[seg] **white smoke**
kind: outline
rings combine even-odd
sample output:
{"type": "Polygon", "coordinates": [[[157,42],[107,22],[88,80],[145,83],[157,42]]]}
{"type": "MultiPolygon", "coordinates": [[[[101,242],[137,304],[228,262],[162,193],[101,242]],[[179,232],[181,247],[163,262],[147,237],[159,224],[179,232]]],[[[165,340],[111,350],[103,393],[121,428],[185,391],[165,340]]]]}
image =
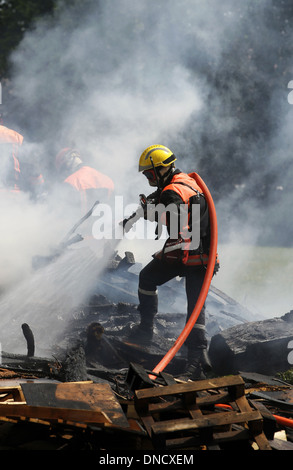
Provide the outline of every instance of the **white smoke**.
{"type": "MultiPolygon", "coordinates": [[[[88,9],[75,4],[64,7],[61,1],[54,18],[46,18],[37,22],[33,31],[27,33],[11,59],[13,67],[13,91],[18,107],[16,112],[27,146],[40,146],[38,163],[49,187],[55,185],[54,159],[57,152],[63,147],[72,146],[79,148],[85,160],[114,179],[116,192],[125,198],[125,204],[138,201],[137,188],[143,184],[143,193],[150,189],[137,172],[137,162],[139,154],[148,145],[166,139],[180,131],[192,114],[198,114],[202,106],[201,83],[182,63],[179,56],[183,23],[177,32],[171,34],[178,14],[186,14],[184,5],[162,11],[163,4],[149,6],[148,2],[139,2],[134,6],[127,1],[111,2],[87,2],[88,9]]],[[[60,201],[51,198],[49,205],[50,214],[56,208],[55,226],[65,228],[60,201]]],[[[22,232],[23,240],[28,243],[32,236],[44,239],[32,225],[30,230],[22,232]]],[[[47,211],[46,205],[39,210],[47,211]]]]}

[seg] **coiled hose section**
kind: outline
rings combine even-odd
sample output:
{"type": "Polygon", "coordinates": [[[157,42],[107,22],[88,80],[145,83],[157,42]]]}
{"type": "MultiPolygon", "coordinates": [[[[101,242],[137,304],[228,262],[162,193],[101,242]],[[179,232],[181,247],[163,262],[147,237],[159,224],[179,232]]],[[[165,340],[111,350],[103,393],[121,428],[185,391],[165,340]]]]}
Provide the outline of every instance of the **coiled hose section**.
{"type": "MultiPolygon", "coordinates": [[[[201,291],[193,311],[189,319],[181,333],[171,348],[153,370],[152,372],[156,374],[162,372],[182,346],[190,333],[196,322],[207,297],[214,271],[217,254],[218,232],[216,211],[212,197],[208,188],[200,176],[196,173],[196,181],[201,188],[208,204],[210,219],[210,227],[211,233],[209,259],[201,291]]],[[[154,379],[157,377],[150,375],[150,378],[154,379]]]]}

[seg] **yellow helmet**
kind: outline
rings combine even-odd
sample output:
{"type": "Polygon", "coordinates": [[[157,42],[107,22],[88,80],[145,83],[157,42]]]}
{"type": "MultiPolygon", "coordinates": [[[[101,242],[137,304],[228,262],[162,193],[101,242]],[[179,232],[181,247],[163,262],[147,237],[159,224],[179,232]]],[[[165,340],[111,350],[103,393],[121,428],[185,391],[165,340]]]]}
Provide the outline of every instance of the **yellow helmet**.
{"type": "Polygon", "coordinates": [[[162,145],[152,145],[145,150],[141,155],[139,161],[139,172],[151,169],[155,167],[162,166],[166,166],[170,165],[175,162],[176,158],[172,151],[168,148],[162,145]]]}

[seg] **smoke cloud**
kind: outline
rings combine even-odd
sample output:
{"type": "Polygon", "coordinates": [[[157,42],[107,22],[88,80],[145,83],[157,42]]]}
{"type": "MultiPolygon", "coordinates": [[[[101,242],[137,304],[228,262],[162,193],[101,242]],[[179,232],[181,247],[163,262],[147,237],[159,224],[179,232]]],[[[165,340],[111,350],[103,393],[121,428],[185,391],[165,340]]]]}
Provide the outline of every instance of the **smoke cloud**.
{"type": "MultiPolygon", "coordinates": [[[[125,205],[138,201],[138,193],[150,193],[149,188],[137,171],[138,157],[146,147],[155,143],[161,143],[171,148],[178,158],[178,167],[185,171],[197,171],[207,183],[215,200],[218,216],[220,246],[223,245],[222,267],[214,282],[227,292],[233,294],[233,282],[251,269],[251,260],[255,259],[254,246],[270,246],[275,254],[275,246],[292,247],[291,186],[292,177],[291,138],[292,107],[288,102],[288,83],[293,76],[290,47],[292,32],[289,20],[293,16],[288,2],[260,1],[172,0],[155,2],[122,0],[88,1],[82,2],[59,2],[53,15],[37,21],[11,56],[12,92],[6,105],[8,112],[8,125],[24,135],[25,142],[34,149],[26,154],[26,159],[40,168],[49,189],[45,202],[32,202],[24,196],[21,209],[9,205],[4,218],[5,228],[1,243],[1,257],[10,237],[10,250],[6,250],[7,264],[11,270],[6,279],[26,277],[32,256],[41,252],[46,253],[70,227],[71,219],[53,191],[56,181],[54,163],[55,155],[61,148],[71,146],[80,150],[86,162],[112,177],[117,193],[125,198],[125,205]],[[249,250],[228,251],[229,245],[248,246],[249,250]]],[[[262,305],[267,286],[260,286],[258,309],[262,305]]],[[[270,268],[264,268],[263,277],[270,273],[270,268]]]]}

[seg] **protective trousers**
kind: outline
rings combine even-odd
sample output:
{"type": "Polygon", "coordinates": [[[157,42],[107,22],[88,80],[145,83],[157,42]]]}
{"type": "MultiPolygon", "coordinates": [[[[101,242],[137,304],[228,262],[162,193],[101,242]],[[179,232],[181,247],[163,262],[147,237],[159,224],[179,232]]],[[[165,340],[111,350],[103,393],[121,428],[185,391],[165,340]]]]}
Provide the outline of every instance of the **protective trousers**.
{"type": "MultiPolygon", "coordinates": [[[[169,265],[165,262],[155,258],[140,271],[138,292],[139,300],[139,309],[141,317],[141,326],[152,329],[154,317],[158,309],[158,301],[157,286],[162,285],[177,276],[185,277],[186,283],[185,285],[187,298],[187,321],[192,313],[201,290],[203,283],[206,271],[204,266],[181,266],[169,265]]],[[[205,305],[204,305],[196,322],[185,343],[189,351],[201,349],[206,349],[207,343],[205,332],[205,305]]]]}

